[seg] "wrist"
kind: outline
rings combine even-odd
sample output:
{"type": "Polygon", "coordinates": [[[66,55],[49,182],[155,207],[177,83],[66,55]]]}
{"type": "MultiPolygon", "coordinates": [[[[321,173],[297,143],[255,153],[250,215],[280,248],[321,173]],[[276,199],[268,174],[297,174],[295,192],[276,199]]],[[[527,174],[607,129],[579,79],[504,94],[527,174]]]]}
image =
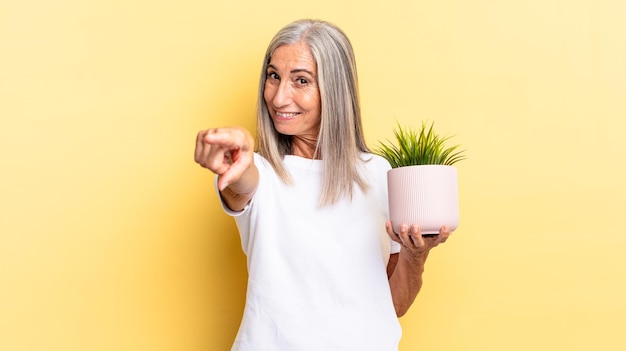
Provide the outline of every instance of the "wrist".
{"type": "Polygon", "coordinates": [[[404,261],[408,264],[413,267],[424,267],[425,263],[428,256],[428,251],[416,252],[404,248],[400,250],[398,260],[400,261],[404,261]]]}

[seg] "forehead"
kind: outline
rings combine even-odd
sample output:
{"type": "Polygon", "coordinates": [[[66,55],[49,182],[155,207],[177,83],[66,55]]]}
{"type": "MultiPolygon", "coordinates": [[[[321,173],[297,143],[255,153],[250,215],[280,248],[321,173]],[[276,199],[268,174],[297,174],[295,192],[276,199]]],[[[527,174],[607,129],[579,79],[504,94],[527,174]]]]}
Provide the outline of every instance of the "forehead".
{"type": "Polygon", "coordinates": [[[270,57],[269,64],[277,69],[305,69],[314,70],[317,66],[309,46],[303,42],[298,42],[298,43],[282,45],[275,49],[270,57]]]}

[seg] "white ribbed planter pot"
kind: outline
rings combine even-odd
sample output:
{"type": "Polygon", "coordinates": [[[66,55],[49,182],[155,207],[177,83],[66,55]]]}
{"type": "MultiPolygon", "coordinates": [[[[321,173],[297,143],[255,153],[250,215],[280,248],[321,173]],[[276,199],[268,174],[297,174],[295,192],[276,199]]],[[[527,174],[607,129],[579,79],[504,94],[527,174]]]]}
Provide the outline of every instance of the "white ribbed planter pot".
{"type": "Polygon", "coordinates": [[[422,229],[422,234],[437,234],[443,225],[449,226],[451,231],[456,229],[459,223],[458,185],[457,178],[457,171],[455,167],[446,165],[419,165],[415,166],[400,167],[389,170],[387,174],[390,218],[395,232],[399,233],[399,226],[404,223],[409,227],[413,224],[418,224],[422,229]]]}

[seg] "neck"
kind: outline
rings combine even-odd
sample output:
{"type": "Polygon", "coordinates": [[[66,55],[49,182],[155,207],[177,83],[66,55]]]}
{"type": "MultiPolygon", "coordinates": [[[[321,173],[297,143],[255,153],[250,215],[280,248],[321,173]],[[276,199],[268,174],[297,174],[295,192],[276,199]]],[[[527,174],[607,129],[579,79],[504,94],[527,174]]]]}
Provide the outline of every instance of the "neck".
{"type": "Polygon", "coordinates": [[[321,159],[320,154],[315,157],[315,150],[317,146],[317,140],[314,138],[310,138],[299,136],[292,136],[291,154],[297,156],[311,159],[315,158],[316,159],[321,159]]]}

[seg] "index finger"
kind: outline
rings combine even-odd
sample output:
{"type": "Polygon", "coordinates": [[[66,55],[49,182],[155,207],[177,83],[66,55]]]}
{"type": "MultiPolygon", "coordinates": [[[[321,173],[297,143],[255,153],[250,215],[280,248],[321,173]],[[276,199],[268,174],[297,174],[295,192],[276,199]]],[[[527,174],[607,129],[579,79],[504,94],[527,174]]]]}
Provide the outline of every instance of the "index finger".
{"type": "Polygon", "coordinates": [[[244,148],[246,139],[244,134],[240,130],[232,128],[215,128],[213,129],[209,129],[204,138],[204,142],[214,145],[218,145],[228,149],[235,149],[244,148]]]}

